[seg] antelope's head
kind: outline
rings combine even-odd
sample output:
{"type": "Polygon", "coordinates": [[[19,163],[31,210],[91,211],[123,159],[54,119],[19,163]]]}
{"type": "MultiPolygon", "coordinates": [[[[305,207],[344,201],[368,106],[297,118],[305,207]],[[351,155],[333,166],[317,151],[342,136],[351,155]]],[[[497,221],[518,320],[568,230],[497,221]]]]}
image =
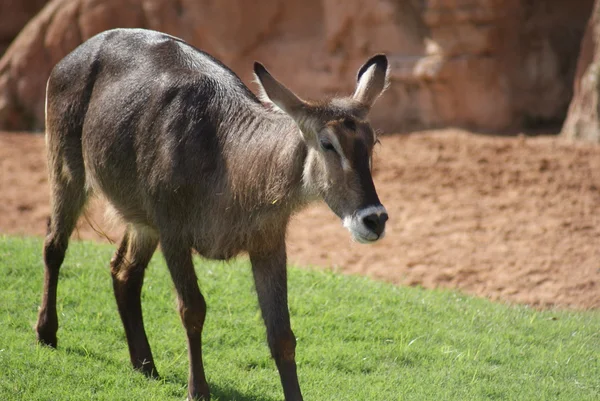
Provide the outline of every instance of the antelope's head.
{"type": "Polygon", "coordinates": [[[351,232],[354,239],[362,243],[371,243],[383,238],[388,214],[379,199],[373,183],[371,171],[373,149],[377,139],[367,117],[372,105],[385,89],[388,83],[388,62],[385,55],[376,55],[370,59],[359,69],[355,91],[351,96],[332,99],[320,102],[309,102],[301,99],[277,80],[260,63],[255,63],[254,70],[262,90],[262,97],[293,118],[308,149],[303,172],[303,183],[305,191],[312,196],[321,197],[336,215],[341,218],[345,227],[351,232]]]}

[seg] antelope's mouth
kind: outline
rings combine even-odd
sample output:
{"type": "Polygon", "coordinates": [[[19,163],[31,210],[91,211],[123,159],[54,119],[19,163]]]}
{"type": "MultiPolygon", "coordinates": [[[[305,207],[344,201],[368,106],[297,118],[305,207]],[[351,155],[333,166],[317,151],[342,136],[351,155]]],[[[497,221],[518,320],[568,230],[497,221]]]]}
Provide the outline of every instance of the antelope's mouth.
{"type": "Polygon", "coordinates": [[[360,209],[355,212],[350,216],[344,217],[343,222],[344,226],[351,232],[353,239],[360,243],[367,244],[375,242],[381,239],[385,236],[385,227],[388,216],[386,209],[381,204],[360,209]]]}

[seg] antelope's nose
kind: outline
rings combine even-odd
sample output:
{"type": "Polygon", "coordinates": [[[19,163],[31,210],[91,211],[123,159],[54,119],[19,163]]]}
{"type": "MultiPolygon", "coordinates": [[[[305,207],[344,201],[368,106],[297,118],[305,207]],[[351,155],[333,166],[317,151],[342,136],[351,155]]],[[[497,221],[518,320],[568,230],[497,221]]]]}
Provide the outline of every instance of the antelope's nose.
{"type": "Polygon", "coordinates": [[[388,219],[388,214],[384,212],[382,213],[376,213],[370,214],[366,216],[362,219],[363,224],[370,230],[379,236],[384,232],[385,228],[385,224],[388,219]]]}

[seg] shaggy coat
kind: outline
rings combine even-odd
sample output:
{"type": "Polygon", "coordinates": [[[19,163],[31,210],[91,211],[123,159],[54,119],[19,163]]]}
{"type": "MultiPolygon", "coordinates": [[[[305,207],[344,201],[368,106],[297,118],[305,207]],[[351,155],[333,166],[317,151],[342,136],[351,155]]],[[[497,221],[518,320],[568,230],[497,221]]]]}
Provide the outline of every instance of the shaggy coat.
{"type": "Polygon", "coordinates": [[[254,95],[232,71],[211,56],[170,35],[139,29],[116,29],[99,34],[76,49],[55,66],[47,84],[46,135],[52,208],[44,250],[45,270],[44,294],[37,324],[38,340],[56,348],[57,340],[56,291],[59,272],[71,233],[91,194],[103,196],[127,228],[111,266],[115,296],[125,330],[133,366],[148,375],[158,375],[143,326],[140,297],[144,271],[159,242],[177,291],[181,318],[187,333],[190,365],[189,399],[210,399],[202,365],[201,334],[206,312],[205,300],[199,290],[191,258],[192,250],[209,259],[228,259],[242,252],[249,253],[270,349],[279,370],[286,400],[302,400],[294,363],[295,339],[290,327],[287,303],[285,233],[290,216],[309,202],[323,198],[359,242],[373,242],[383,237],[387,214],[378,199],[371,176],[371,157],[376,138],[365,116],[387,83],[387,59],[381,55],[373,57],[361,68],[354,95],[316,103],[303,101],[269,74],[261,64],[255,63],[255,73],[261,88],[261,99],[254,95]]]}

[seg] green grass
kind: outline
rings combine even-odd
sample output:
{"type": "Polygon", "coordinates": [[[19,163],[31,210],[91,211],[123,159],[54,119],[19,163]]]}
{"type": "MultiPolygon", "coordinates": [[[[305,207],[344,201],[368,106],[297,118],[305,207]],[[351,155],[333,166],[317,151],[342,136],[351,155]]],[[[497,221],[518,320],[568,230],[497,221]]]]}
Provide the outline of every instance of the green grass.
{"type": "MultiPolygon", "coordinates": [[[[524,307],[511,307],[451,292],[398,287],[358,277],[341,276],[328,272],[291,269],[289,277],[291,320],[298,339],[297,358],[301,385],[306,400],[600,400],[600,312],[537,311],[524,307]]],[[[147,271],[143,299],[146,329],[162,379],[150,381],[130,368],[124,335],[113,298],[108,262],[115,247],[73,241],[63,267],[59,287],[59,349],[53,350],[36,344],[34,329],[42,284],[41,239],[0,237],[0,400],[183,400],[186,394],[187,360],[185,336],[175,309],[175,296],[162,257],[157,253],[147,271]]],[[[276,369],[269,356],[248,263],[244,258],[227,264],[195,260],[199,279],[209,307],[204,338],[205,367],[214,400],[269,401],[283,399],[276,369]]]]}

